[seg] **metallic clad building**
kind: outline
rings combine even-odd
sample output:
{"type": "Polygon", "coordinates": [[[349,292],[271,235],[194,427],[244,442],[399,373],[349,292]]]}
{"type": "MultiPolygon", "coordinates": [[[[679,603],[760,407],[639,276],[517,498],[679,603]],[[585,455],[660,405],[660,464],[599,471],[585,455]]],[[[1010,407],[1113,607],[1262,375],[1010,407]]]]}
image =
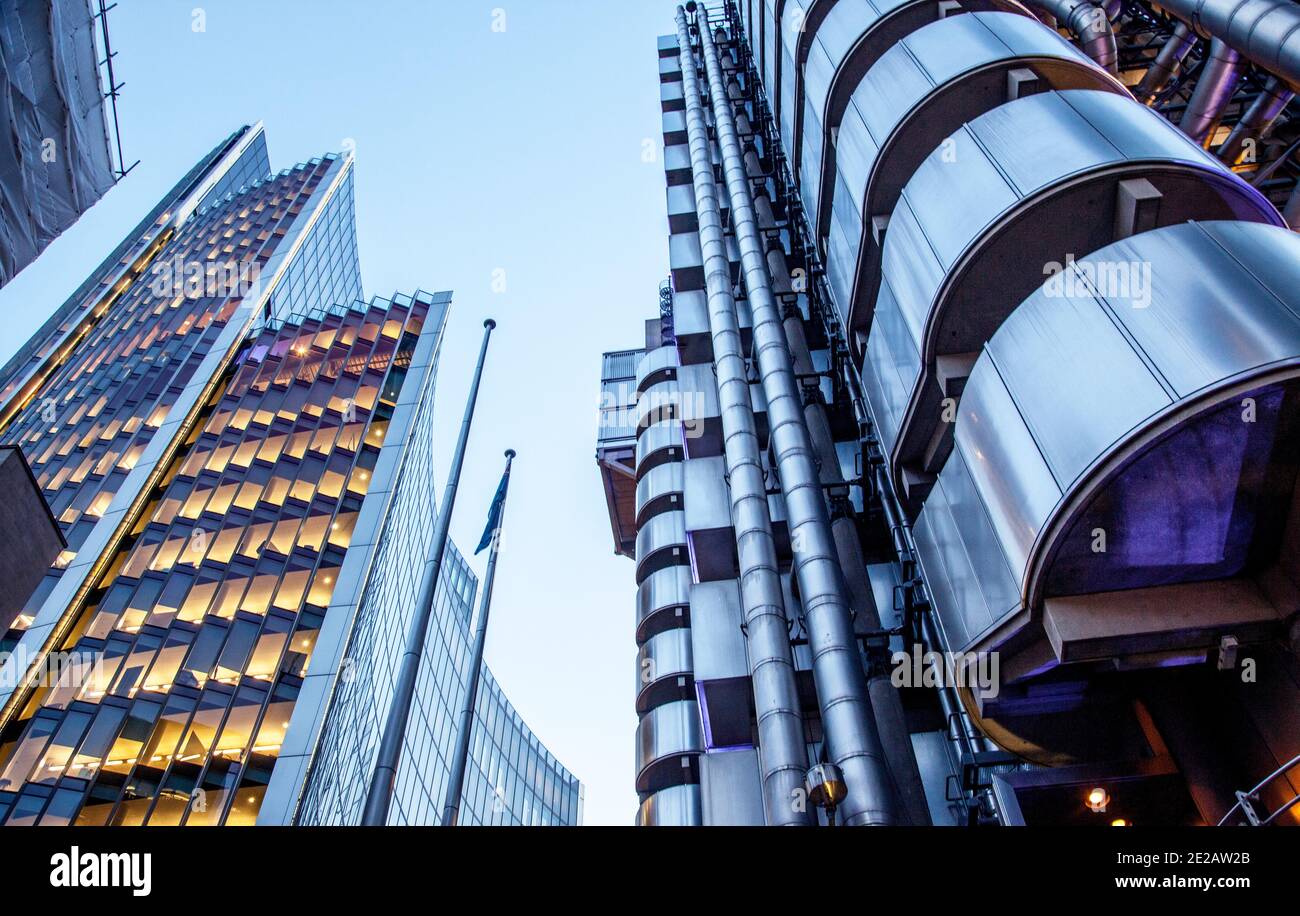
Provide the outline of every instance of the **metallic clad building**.
{"type": "MultiPolygon", "coordinates": [[[[352,199],[352,160],[331,155],[272,175],[261,126],[237,131],[190,173],[4,370],[0,439],[22,448],[68,543],[5,639],[14,652],[0,672],[0,819],[7,824],[197,825],[312,822],[326,807],[317,786],[343,787],[340,761],[365,768],[370,724],[352,705],[363,687],[371,716],[400,647],[404,602],[436,512],[424,489],[431,485],[433,383],[450,293],[362,301],[352,199]],[[312,801],[298,818],[299,801],[310,789],[312,801]]],[[[467,808],[482,823],[577,823],[581,788],[528,731],[497,688],[483,691],[467,808]]],[[[427,753],[431,742],[446,742],[459,695],[475,578],[463,560],[443,574],[443,640],[431,646],[419,695],[423,714],[409,735],[397,810],[403,823],[432,823],[422,799],[439,791],[442,760],[427,753]]],[[[330,808],[333,823],[351,820],[340,803],[330,808]]]]}
{"type": "Polygon", "coordinates": [[[977,0],[735,0],[680,12],[676,32],[659,40],[671,278],[642,349],[607,354],[598,454],[617,552],[634,558],[637,588],[637,786],[642,824],[865,824],[1142,824],[1295,823],[1300,816],[1300,580],[1296,536],[1296,374],[1300,371],[1297,206],[1289,39],[1300,22],[1294,3],[1106,4],[977,0]]]}
{"type": "Polygon", "coordinates": [[[89,0],[5,0],[0,3],[0,287],[24,268],[110,189],[119,175],[110,144],[111,117],[104,106],[116,86],[105,89],[100,82],[100,51],[96,42],[97,21],[107,14],[92,15],[89,0]]]}

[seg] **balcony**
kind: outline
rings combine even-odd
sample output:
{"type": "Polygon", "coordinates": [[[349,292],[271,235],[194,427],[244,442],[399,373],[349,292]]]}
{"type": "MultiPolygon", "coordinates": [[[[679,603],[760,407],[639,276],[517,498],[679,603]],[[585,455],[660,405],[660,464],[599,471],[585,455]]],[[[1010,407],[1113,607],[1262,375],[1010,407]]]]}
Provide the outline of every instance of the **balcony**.
{"type": "Polygon", "coordinates": [[[596,457],[610,518],[616,553],[630,558],[635,556],[636,470],[636,367],[644,354],[645,350],[624,350],[604,353],[601,386],[600,420],[598,425],[596,457]]]}

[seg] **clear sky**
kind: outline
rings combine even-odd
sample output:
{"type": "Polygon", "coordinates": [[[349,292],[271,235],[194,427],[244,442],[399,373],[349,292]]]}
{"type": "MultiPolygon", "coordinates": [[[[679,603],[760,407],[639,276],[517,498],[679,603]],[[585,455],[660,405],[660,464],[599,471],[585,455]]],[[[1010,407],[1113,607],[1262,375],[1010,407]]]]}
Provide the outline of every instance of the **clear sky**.
{"type": "MultiPolygon", "coordinates": [[[[521,714],[557,757],[585,782],[588,824],[628,824],[636,809],[633,773],[635,653],[632,561],[615,556],[594,455],[601,352],[642,345],[644,319],[657,312],[657,286],[668,272],[655,39],[673,30],[673,2],[649,0],[123,0],[110,15],[118,78],[126,83],[120,105],[126,158],[142,164],[0,293],[0,362],[8,358],[198,158],[239,125],[264,120],[274,169],[350,146],[355,149],[358,237],[366,296],[414,290],[455,290],[438,382],[439,475],[448,467],[485,316],[498,319],[452,529],[453,537],[468,553],[476,545],[509,446],[518,449],[487,649],[488,664],[521,714]],[[492,288],[496,271],[504,271],[505,292],[492,288]],[[651,140],[654,162],[642,155],[651,140]]],[[[474,561],[481,577],[486,553],[474,561]]]]}

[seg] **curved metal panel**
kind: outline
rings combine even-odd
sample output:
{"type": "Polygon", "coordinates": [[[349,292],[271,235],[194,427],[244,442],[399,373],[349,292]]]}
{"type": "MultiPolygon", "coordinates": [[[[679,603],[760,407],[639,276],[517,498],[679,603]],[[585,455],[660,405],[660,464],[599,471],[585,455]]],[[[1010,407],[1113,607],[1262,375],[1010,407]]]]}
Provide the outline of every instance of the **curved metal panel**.
{"type": "Polygon", "coordinates": [[[680,364],[677,348],[670,346],[664,346],[648,351],[639,362],[636,369],[637,391],[640,393],[660,382],[675,378],[675,371],[680,364]]]}
{"type": "Polygon", "coordinates": [[[1021,605],[1018,571],[1011,568],[960,450],[956,450],[948,462],[929,496],[913,530],[919,556],[934,607],[938,609],[947,641],[955,649],[969,647],[975,639],[1015,611],[1021,605]]]}
{"type": "Polygon", "coordinates": [[[828,245],[827,262],[839,308],[852,327],[855,310],[869,309],[875,297],[880,255],[871,217],[885,217],[894,209],[903,187],[925,157],[964,123],[1010,100],[1019,85],[1010,75],[1035,78],[1040,89],[1093,89],[1128,97],[1124,87],[1056,33],[1027,17],[999,12],[978,12],[937,21],[916,31],[888,50],[862,79],[845,114],[837,142],[838,158],[829,232],[837,237],[837,244],[828,245]]]}
{"type": "Polygon", "coordinates": [[[1272,527],[1253,528],[1259,512],[1269,508],[1259,489],[1267,478],[1274,502],[1289,505],[1295,481],[1290,457],[1300,400],[1284,383],[1300,378],[1300,239],[1282,228],[1239,222],[1186,223],[1143,233],[1104,248],[1073,266],[1074,291],[1049,281],[1025,300],[991,339],[969,378],[956,422],[955,448],[917,525],[925,569],[950,599],[936,601],[944,627],[966,647],[1026,607],[1036,621],[1044,596],[1153,587],[1234,575],[1250,550],[1267,557],[1278,545],[1254,540],[1281,537],[1272,527]],[[1151,273],[1150,289],[1136,298],[1102,271],[1114,264],[1132,264],[1151,273]],[[1017,584],[1018,602],[988,588],[1009,571],[1017,584]],[[983,618],[970,593],[982,585],[983,618]],[[1106,533],[1109,542],[1096,549],[1097,531],[1106,533]]]}
{"type": "Polygon", "coordinates": [[[877,434],[886,442],[897,441],[914,383],[920,371],[921,359],[916,343],[916,335],[910,331],[894,299],[892,288],[887,283],[882,285],[877,304],[876,316],[867,345],[862,370],[864,393],[871,410],[877,434]]]}
{"type": "MultiPolygon", "coordinates": [[[[1013,306],[1041,284],[1043,276],[1077,257],[1101,248],[1115,239],[1120,181],[1139,178],[1159,196],[1155,225],[1176,224],[1191,219],[1241,219],[1280,224],[1278,212],[1254,189],[1235,177],[1160,117],[1132,100],[1097,91],[1071,90],[1027,97],[996,108],[966,125],[922,163],[904,189],[889,226],[882,261],[882,282],[906,325],[921,360],[897,440],[883,442],[891,454],[896,482],[938,472],[949,448],[938,362],[974,355],[995,332],[1013,306]]],[[[873,403],[873,413],[886,412],[873,403]]]]}
{"type": "MultiPolygon", "coordinates": [[[[791,50],[791,59],[783,69],[782,104],[782,137],[792,168],[799,164],[807,79],[806,68],[811,48],[822,25],[837,5],[837,0],[793,0],[786,7],[785,13],[787,33],[791,50]]],[[[851,0],[848,5],[869,6],[865,3],[855,3],[851,0]]],[[[829,80],[830,74],[826,73],[823,78],[829,80]]]]}
{"type": "MultiPolygon", "coordinates": [[[[1133,266],[1129,292],[1107,288],[1102,291],[1119,322],[1178,397],[1187,397],[1214,383],[1264,365],[1289,359],[1300,351],[1296,314],[1300,307],[1300,262],[1295,258],[1294,233],[1274,233],[1252,223],[1210,222],[1132,237],[1108,247],[1104,263],[1133,266]],[[1195,270],[1156,269],[1180,263],[1195,265],[1195,270]]],[[[1124,277],[1092,279],[1092,285],[1122,286],[1124,277]]]]}
{"type": "Polygon", "coordinates": [[[676,827],[701,826],[703,822],[700,786],[696,784],[685,784],[668,788],[652,795],[640,804],[636,818],[636,826],[655,827],[676,827]]]}
{"type": "Polygon", "coordinates": [[[840,129],[850,97],[863,74],[903,36],[939,18],[938,4],[921,0],[882,0],[878,3],[840,3],[832,9],[819,29],[809,50],[805,70],[807,84],[801,118],[799,157],[790,161],[799,173],[801,193],[809,213],[816,216],[818,236],[824,235],[823,211],[828,219],[837,145],[826,142],[833,132],[840,129]],[[827,189],[826,199],[822,199],[823,189],[827,189]]]}
{"type": "Polygon", "coordinates": [[[683,400],[675,369],[670,371],[674,374],[655,373],[651,375],[652,382],[639,391],[639,395],[636,405],[637,434],[638,438],[650,427],[668,420],[680,420],[683,409],[683,400]]]}
{"type": "Polygon", "coordinates": [[[637,581],[639,585],[649,574],[667,566],[688,564],[689,560],[686,544],[685,515],[684,511],[670,511],[653,517],[637,531],[636,542],[637,581]]]}
{"type": "Polygon", "coordinates": [[[684,463],[679,461],[658,465],[639,478],[636,489],[637,526],[643,525],[652,517],[663,512],[683,509],[682,496],[684,488],[684,463]]]}
{"type": "MultiPolygon", "coordinates": [[[[975,489],[979,493],[1001,549],[1019,581],[1041,522],[1061,498],[1061,491],[1036,446],[1032,431],[1023,423],[1016,404],[1004,385],[996,362],[986,356],[977,363],[963,395],[957,419],[956,441],[975,489]]],[[[1103,363],[1109,371],[1124,354],[1115,352],[1103,363]]],[[[948,480],[946,466],[940,480],[948,480]]]]}
{"type": "Polygon", "coordinates": [[[684,765],[682,758],[690,758],[704,751],[697,703],[690,699],[656,707],[639,720],[636,735],[636,756],[637,792],[653,793],[669,787],[697,781],[697,767],[684,765]]]}
{"type": "MultiPolygon", "coordinates": [[[[1010,398],[1006,409],[1035,417],[1035,438],[1026,445],[1040,453],[1058,492],[1066,489],[1099,453],[1140,421],[1173,403],[1163,379],[1153,375],[1109,311],[1098,308],[1091,288],[1075,269],[1040,299],[1037,294],[1009,316],[987,346],[988,359],[1000,369],[1001,390],[1010,398]],[[1091,378],[1088,398],[1080,400],[1073,415],[1059,415],[1061,379],[1091,378]],[[1053,314],[1048,325],[1036,319],[1040,301],[1049,301],[1053,314]]],[[[967,452],[990,452],[1003,424],[995,421],[965,431],[967,452]]],[[[968,397],[982,402],[989,397],[990,386],[968,387],[961,414],[965,416],[968,397]]],[[[1122,310],[1121,319],[1136,310],[1131,304],[1122,310]]],[[[1121,242],[1107,250],[1124,251],[1128,246],[1121,242]]],[[[998,448],[999,459],[1015,460],[998,448]]],[[[1171,328],[1175,340],[1187,336],[1171,328]]],[[[1197,271],[1210,266],[1197,264],[1197,271]]]]}
{"type": "Polygon", "coordinates": [[[931,0],[877,0],[873,2],[838,2],[817,30],[804,67],[806,87],[802,104],[799,157],[791,161],[799,172],[801,191],[808,212],[814,216],[817,238],[828,235],[838,144],[827,144],[827,139],[839,130],[851,97],[863,76],[883,54],[908,35],[934,21],[967,13],[998,11],[1012,12],[1032,21],[1032,15],[1015,0],[965,0],[956,8],[945,9],[931,0]]]}
{"type": "Polygon", "coordinates": [[[802,84],[801,63],[796,56],[807,26],[809,9],[817,5],[817,0],[786,0],[781,15],[781,67],[778,86],[770,86],[770,90],[776,90],[774,94],[779,100],[775,111],[782,141],[786,150],[792,152],[795,148],[794,129],[796,108],[802,84]]]}
{"type": "Polygon", "coordinates": [[[783,32],[782,25],[785,0],[764,0],[762,47],[760,69],[776,122],[779,126],[781,97],[779,90],[781,79],[783,32]]]}
{"type": "Polygon", "coordinates": [[[665,629],[689,626],[690,620],[689,614],[692,579],[689,566],[682,565],[665,567],[647,576],[637,589],[637,638],[639,645],[665,629]]]}
{"type": "MultiPolygon", "coordinates": [[[[1295,476],[1266,470],[1274,460],[1291,465],[1289,436],[1297,403],[1280,385],[1300,374],[1300,242],[1292,232],[1243,223],[1214,222],[1173,227],[1125,240],[1076,265],[1078,272],[1108,264],[1150,265],[1151,287],[1139,304],[1098,277],[1087,277],[1095,300],[1122,327],[1136,356],[1168,391],[1170,406],[1143,416],[1132,404],[1116,404],[1111,409],[1137,416],[1129,429],[1111,439],[1096,436],[1093,460],[1057,467],[1069,494],[1045,524],[1026,573],[1025,597],[1035,603],[1043,593],[1070,594],[1071,529],[1079,520],[1100,518],[1089,503],[1122,505],[1127,517],[1110,516],[1109,528],[1130,530],[1127,539],[1151,542],[1141,549],[1121,543],[1106,554],[1115,581],[1151,585],[1206,577],[1242,551],[1257,512],[1271,508],[1260,501],[1288,503],[1295,476]],[[1161,505],[1133,512],[1148,500],[1142,483],[1154,473],[1167,482],[1161,505]],[[1124,564],[1144,566],[1151,578],[1117,569],[1124,564]],[[1256,491],[1267,473],[1269,496],[1256,491]],[[1179,269],[1192,262],[1198,270],[1179,269]]],[[[1063,438],[1060,429],[1051,429],[1040,408],[1032,415],[1036,438],[1046,444],[1063,438]]],[[[1012,391],[1023,387],[1017,370],[1003,372],[1012,391]]],[[[1271,551],[1256,544],[1257,556],[1271,551]]]]}
{"type": "Polygon", "coordinates": [[[636,464],[638,476],[643,475],[656,466],[666,461],[682,461],[684,456],[682,423],[675,419],[666,419],[642,428],[638,427],[639,435],[636,444],[636,464]]]}
{"type": "Polygon", "coordinates": [[[636,669],[636,704],[639,714],[670,701],[693,698],[694,685],[691,630],[687,629],[669,629],[655,636],[642,645],[638,653],[636,669]]]}

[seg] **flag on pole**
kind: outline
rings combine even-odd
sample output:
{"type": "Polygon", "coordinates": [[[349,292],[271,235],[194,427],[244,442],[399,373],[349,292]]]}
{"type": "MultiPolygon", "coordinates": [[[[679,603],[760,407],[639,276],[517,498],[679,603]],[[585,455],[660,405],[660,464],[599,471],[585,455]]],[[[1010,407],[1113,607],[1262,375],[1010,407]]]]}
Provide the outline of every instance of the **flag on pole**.
{"type": "Polygon", "coordinates": [[[475,553],[477,555],[490,546],[496,533],[500,526],[502,514],[505,502],[509,479],[509,468],[504,473],[489,511],[486,527],[475,553]]]}

